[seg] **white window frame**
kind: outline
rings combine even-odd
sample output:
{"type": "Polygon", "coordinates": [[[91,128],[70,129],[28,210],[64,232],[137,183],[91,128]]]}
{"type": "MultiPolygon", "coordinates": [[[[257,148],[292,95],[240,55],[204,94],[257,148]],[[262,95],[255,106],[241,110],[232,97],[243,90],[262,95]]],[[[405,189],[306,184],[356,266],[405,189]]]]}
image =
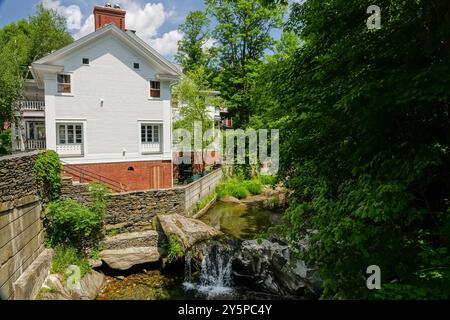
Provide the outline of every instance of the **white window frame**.
{"type": "Polygon", "coordinates": [[[138,120],[138,136],[139,150],[140,154],[163,154],[164,139],[163,132],[164,128],[164,124],[162,120],[153,120],[149,121],[145,120],[138,120]],[[154,137],[153,128],[158,126],[158,141],[153,141],[155,140],[149,141],[147,139],[147,130],[146,133],[146,141],[142,141],[142,126],[148,127],[152,127],[152,140],[154,137]],[[146,145],[150,145],[153,144],[159,144],[159,150],[152,151],[147,150],[146,145]]]}
{"type": "Polygon", "coordinates": [[[156,79],[149,79],[148,82],[148,93],[149,99],[154,100],[161,100],[162,98],[162,82],[160,80],[156,79]],[[159,93],[159,97],[152,97],[151,95],[151,91],[154,90],[158,90],[158,89],[152,89],[152,82],[156,82],[159,83],[159,93]]]}
{"type": "Polygon", "coordinates": [[[141,123],[140,128],[141,126],[141,142],[142,144],[147,143],[161,143],[161,133],[162,125],[158,123],[157,124],[151,123],[141,123]],[[145,137],[145,141],[142,141],[142,128],[145,127],[145,133],[146,131],[145,137]],[[155,128],[157,128],[158,136],[158,140],[156,141],[154,141],[155,135],[155,128]],[[149,129],[150,127],[151,129],[151,135],[152,141],[148,141],[149,133],[148,135],[149,129]]]}
{"type": "Polygon", "coordinates": [[[84,127],[83,123],[57,123],[56,126],[56,144],[59,145],[83,145],[84,141],[84,127]],[[68,126],[73,126],[73,141],[72,143],[68,142],[68,126]],[[65,128],[64,130],[65,142],[63,143],[60,142],[60,126],[64,126],[65,128]],[[81,127],[81,142],[77,142],[77,138],[76,129],[77,125],[81,127]]]}
{"type": "Polygon", "coordinates": [[[57,73],[56,76],[56,91],[58,95],[73,95],[73,73],[57,73]],[[60,83],[58,80],[59,75],[64,75],[69,76],[70,82],[68,83],[60,83]],[[70,92],[60,92],[59,90],[59,86],[60,84],[64,85],[65,84],[69,84],[70,86],[70,92]]]}

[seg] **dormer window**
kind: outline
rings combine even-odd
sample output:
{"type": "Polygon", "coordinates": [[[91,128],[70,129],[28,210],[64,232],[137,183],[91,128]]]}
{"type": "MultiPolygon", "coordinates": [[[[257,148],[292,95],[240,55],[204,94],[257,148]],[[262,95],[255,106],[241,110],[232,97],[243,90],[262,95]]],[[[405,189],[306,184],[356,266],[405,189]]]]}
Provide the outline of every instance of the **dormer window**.
{"type": "Polygon", "coordinates": [[[152,81],[154,80],[150,81],[150,97],[153,98],[160,98],[161,96],[160,81],[152,81]]]}
{"type": "Polygon", "coordinates": [[[82,58],[82,64],[85,65],[89,65],[90,61],[89,62],[89,58],[82,58]]]}
{"type": "Polygon", "coordinates": [[[133,63],[134,70],[135,69],[140,69],[140,64],[138,63],[133,63]]]}
{"type": "Polygon", "coordinates": [[[57,77],[57,89],[58,93],[71,93],[71,75],[67,74],[58,74],[57,77]]]}

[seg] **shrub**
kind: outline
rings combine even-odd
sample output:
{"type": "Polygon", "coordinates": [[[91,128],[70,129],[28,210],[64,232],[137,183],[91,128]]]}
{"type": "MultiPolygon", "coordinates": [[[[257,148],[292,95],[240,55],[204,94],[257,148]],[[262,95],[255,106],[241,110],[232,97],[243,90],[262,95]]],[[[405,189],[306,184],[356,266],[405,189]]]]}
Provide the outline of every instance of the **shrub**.
{"type": "Polygon", "coordinates": [[[244,185],[243,181],[235,178],[231,179],[229,179],[223,182],[216,187],[216,193],[219,198],[223,198],[227,196],[232,196],[241,199],[246,197],[250,194],[246,187],[244,185]]]}
{"type": "Polygon", "coordinates": [[[261,193],[263,188],[263,185],[260,180],[256,179],[251,179],[253,180],[244,181],[244,185],[245,187],[251,194],[256,195],[261,193]]]}
{"type": "Polygon", "coordinates": [[[79,247],[86,243],[86,238],[91,238],[100,232],[103,218],[101,214],[88,208],[83,206],[75,201],[68,199],[68,200],[52,202],[47,205],[45,210],[44,223],[46,228],[47,238],[47,242],[52,246],[56,246],[59,244],[67,244],[79,247]]]}
{"type": "Polygon", "coordinates": [[[277,182],[277,177],[272,175],[261,175],[260,174],[259,179],[263,185],[267,185],[274,186],[277,182]]]}
{"type": "Polygon", "coordinates": [[[219,199],[222,198],[226,197],[228,194],[227,186],[225,182],[222,182],[217,186],[215,191],[219,199]]]}
{"type": "Polygon", "coordinates": [[[184,249],[182,244],[178,239],[176,236],[170,236],[169,241],[167,256],[169,262],[172,262],[177,260],[183,256],[184,254],[184,249]]]}
{"type": "Polygon", "coordinates": [[[7,129],[1,132],[0,133],[0,155],[6,155],[11,154],[12,150],[11,149],[12,145],[11,134],[11,129],[7,129]]]}
{"type": "Polygon", "coordinates": [[[58,155],[55,151],[49,150],[39,155],[34,165],[34,169],[35,179],[37,183],[43,190],[43,195],[47,200],[51,201],[59,199],[60,194],[61,182],[61,176],[62,166],[58,155]]]}
{"type": "Polygon", "coordinates": [[[99,183],[90,183],[89,185],[90,197],[92,201],[89,207],[91,211],[102,217],[103,217],[104,214],[106,210],[107,198],[106,194],[112,191],[105,186],[99,183]]]}
{"type": "Polygon", "coordinates": [[[82,277],[92,269],[88,261],[80,250],[74,247],[65,245],[58,245],[55,249],[55,253],[52,264],[52,272],[55,273],[65,274],[66,270],[70,265],[74,265],[80,267],[81,277],[82,277]]]}
{"type": "Polygon", "coordinates": [[[246,198],[249,194],[249,192],[245,186],[241,183],[237,184],[231,184],[229,187],[229,191],[232,196],[236,198],[241,199],[246,198]]]}

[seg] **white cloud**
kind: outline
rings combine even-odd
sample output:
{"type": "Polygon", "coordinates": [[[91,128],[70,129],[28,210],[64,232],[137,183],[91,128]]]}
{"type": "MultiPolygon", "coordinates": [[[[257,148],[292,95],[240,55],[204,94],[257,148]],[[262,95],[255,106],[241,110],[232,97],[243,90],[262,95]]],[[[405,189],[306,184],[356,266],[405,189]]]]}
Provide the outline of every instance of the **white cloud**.
{"type": "Polygon", "coordinates": [[[74,34],[74,38],[77,39],[78,39],[85,36],[94,31],[95,25],[94,15],[92,13],[85,21],[83,25],[81,27],[78,32],[74,34]]]}
{"type": "Polygon", "coordinates": [[[169,13],[165,11],[163,3],[146,3],[142,8],[138,3],[131,1],[126,1],[126,4],[124,4],[124,8],[126,11],[126,28],[136,30],[137,35],[141,37],[145,41],[149,42],[158,34],[158,30],[164,23],[169,16],[169,13]]]}
{"type": "Polygon", "coordinates": [[[161,54],[166,56],[170,56],[175,54],[177,52],[178,46],[178,41],[182,39],[182,35],[178,30],[174,30],[164,34],[162,37],[155,39],[150,40],[150,45],[161,54]]]}
{"type": "Polygon", "coordinates": [[[67,27],[71,30],[76,29],[80,29],[83,17],[80,7],[76,5],[72,5],[66,6],[61,5],[60,0],[42,0],[42,4],[43,4],[45,8],[54,10],[59,14],[63,16],[67,19],[67,27]]]}
{"type": "MultiPolygon", "coordinates": [[[[175,16],[174,11],[167,11],[162,3],[150,3],[140,4],[138,0],[118,0],[111,3],[119,3],[126,12],[126,19],[125,24],[127,29],[136,30],[136,34],[162,54],[166,56],[172,56],[177,50],[178,42],[183,36],[176,30],[171,31],[159,36],[159,30],[168,19],[175,16]]],[[[93,13],[84,20],[79,7],[75,5],[71,5],[67,7],[61,5],[60,0],[41,0],[45,7],[52,9],[64,16],[67,20],[68,27],[72,32],[75,38],[78,39],[94,31],[95,25],[93,13]]]]}
{"type": "Polygon", "coordinates": [[[214,47],[215,44],[217,40],[212,38],[209,38],[202,46],[203,51],[205,51],[213,47],[214,47]]]}

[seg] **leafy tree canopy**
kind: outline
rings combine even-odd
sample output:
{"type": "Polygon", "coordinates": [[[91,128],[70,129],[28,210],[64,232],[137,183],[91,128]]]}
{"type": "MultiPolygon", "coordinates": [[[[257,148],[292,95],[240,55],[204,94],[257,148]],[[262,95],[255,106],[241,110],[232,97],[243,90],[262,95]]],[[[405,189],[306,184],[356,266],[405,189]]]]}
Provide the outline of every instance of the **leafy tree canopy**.
{"type": "Polygon", "coordinates": [[[36,15],[5,26],[0,31],[0,45],[1,49],[0,56],[0,124],[4,121],[13,119],[15,104],[21,97],[23,90],[24,81],[30,77],[28,66],[34,61],[44,56],[53,51],[71,43],[73,39],[66,29],[66,22],[64,18],[53,11],[45,9],[42,4],[38,6],[36,15]]]}
{"type": "Polygon", "coordinates": [[[295,192],[292,205],[285,217],[285,234],[295,246],[310,231],[310,248],[304,256],[318,266],[324,279],[325,297],[357,298],[450,298],[450,205],[450,117],[450,5],[448,1],[426,0],[407,1],[381,0],[376,3],[381,9],[381,29],[369,30],[366,25],[366,11],[371,1],[309,0],[293,6],[288,26],[301,40],[300,47],[294,52],[287,50],[282,59],[273,58],[262,68],[252,89],[253,124],[281,129],[281,175],[295,192]],[[366,286],[366,267],[374,264],[380,266],[382,274],[382,290],[369,291],[366,286]]]}

